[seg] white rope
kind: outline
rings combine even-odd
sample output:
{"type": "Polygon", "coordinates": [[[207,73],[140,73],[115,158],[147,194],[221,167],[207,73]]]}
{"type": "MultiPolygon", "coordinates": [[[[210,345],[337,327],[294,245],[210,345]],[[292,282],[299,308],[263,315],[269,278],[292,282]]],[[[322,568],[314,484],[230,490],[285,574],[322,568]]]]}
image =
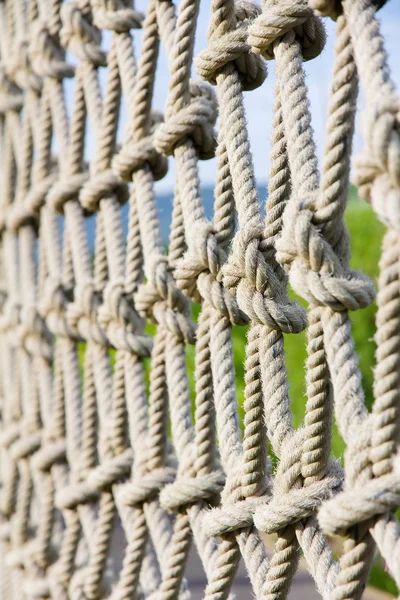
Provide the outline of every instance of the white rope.
{"type": "Polygon", "coordinates": [[[361,598],[377,548],[396,583],[400,585],[400,528],[395,513],[400,504],[398,437],[400,338],[399,238],[400,176],[399,101],[391,76],[376,13],[382,0],[264,0],[262,7],[240,0],[211,0],[208,45],[197,57],[193,56],[200,0],[149,0],[143,15],[127,0],[4,0],[0,5],[0,334],[2,351],[0,361],[0,568],[1,598],[111,599],[146,598],[168,600],[191,597],[185,570],[191,546],[195,544],[206,575],[206,600],[228,599],[242,556],[257,600],[286,598],[302,552],[319,593],[327,600],[361,598]],[[367,100],[363,118],[364,151],[355,161],[355,177],[360,193],[386,226],[378,285],[373,410],[368,414],[348,313],[373,303],[376,291],[366,276],[349,268],[350,245],[343,217],[347,203],[352,142],[359,81],[367,100]],[[276,79],[271,160],[265,218],[255,179],[242,94],[263,85],[267,74],[266,61],[275,61],[276,79]],[[337,34],[323,164],[318,168],[303,63],[320,55],[326,39],[320,15],[337,20],[337,34]],[[296,334],[308,327],[306,417],[301,428],[293,428],[282,334],[296,334]],[[176,182],[168,249],[161,235],[154,184],[167,173],[169,159],[176,162],[176,182]],[[199,161],[218,157],[213,218],[207,220],[200,189],[199,161]],[[232,327],[247,326],[242,429],[240,420],[232,327]],[[152,110],[159,51],[167,55],[169,77],[164,116],[152,110]],[[330,457],[333,421],[347,444],[344,465],[330,457]],[[95,253],[91,256],[84,219],[96,215],[95,253]],[[345,537],[341,556],[335,560],[328,540],[333,534],[345,537]],[[288,282],[308,304],[307,312],[288,297],[288,282]],[[122,102],[127,112],[122,144],[116,143],[122,102]],[[195,386],[191,393],[187,346],[193,346],[195,386]],[[73,107],[67,106],[64,79],[74,79],[73,107]],[[129,202],[128,234],[125,240],[120,206],[129,202]],[[276,533],[274,551],[268,556],[262,535],[276,533]],[[95,151],[89,165],[86,161],[86,142],[91,131],[95,151]],[[102,50],[102,32],[111,31],[109,52],[102,50]],[[192,319],[192,303],[201,305],[197,323],[192,319]],[[100,88],[100,68],[107,68],[105,89],[100,88]],[[273,452],[277,466],[273,469],[268,450],[273,452]],[[192,77],[192,63],[201,79],[192,77]]]}

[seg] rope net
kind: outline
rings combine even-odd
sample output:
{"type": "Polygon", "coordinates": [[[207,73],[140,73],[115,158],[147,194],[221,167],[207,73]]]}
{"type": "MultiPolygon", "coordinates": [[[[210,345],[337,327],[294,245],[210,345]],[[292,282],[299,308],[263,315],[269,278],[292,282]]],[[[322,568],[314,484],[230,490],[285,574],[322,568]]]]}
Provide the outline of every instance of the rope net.
{"type": "Polygon", "coordinates": [[[1,294],[0,336],[1,466],[0,515],[1,599],[190,599],[185,569],[191,545],[196,547],[206,575],[206,600],[231,598],[231,588],[242,556],[256,599],[285,599],[302,553],[320,594],[327,600],[361,598],[375,552],[379,551],[396,583],[400,584],[400,528],[394,512],[400,505],[398,442],[400,394],[400,112],[375,11],[383,3],[363,0],[265,0],[263,7],[241,1],[211,0],[207,47],[194,60],[196,78],[191,73],[199,0],[148,0],[146,14],[139,13],[128,0],[2,0],[0,4],[1,294]],[[355,161],[355,177],[360,191],[386,226],[378,284],[374,407],[367,412],[348,311],[365,308],[376,295],[369,278],[349,268],[350,247],[343,217],[348,195],[349,167],[359,81],[366,99],[363,117],[364,151],[355,161]],[[271,160],[265,213],[256,187],[242,96],[264,83],[267,60],[275,63],[276,79],[271,160]],[[336,19],[337,38],[322,169],[317,164],[303,64],[320,54],[326,38],[320,15],[336,19]],[[297,334],[308,325],[307,400],[304,425],[293,428],[284,357],[284,334],[297,334]],[[169,155],[176,165],[176,185],[168,248],[161,237],[153,184],[167,173],[169,155]],[[243,428],[239,415],[232,346],[232,326],[247,325],[243,428]],[[207,221],[200,191],[198,161],[217,156],[214,215],[207,221]],[[151,109],[160,46],[168,57],[169,78],[164,117],[151,109]],[[347,446],[343,465],[331,456],[331,431],[334,420],[347,446]],[[191,402],[186,352],[189,344],[195,347],[195,400],[191,402]],[[96,232],[94,259],[88,242],[85,219],[95,214],[96,232]],[[127,112],[122,145],[116,143],[122,101],[127,112]],[[288,298],[288,282],[308,304],[308,312],[288,298]],[[129,202],[129,233],[124,237],[120,205],[129,202]],[[72,109],[66,101],[65,78],[74,78],[72,109]],[[330,539],[340,534],[344,540],[338,559],[331,548],[330,539]],[[266,554],[263,534],[276,534],[273,554],[266,554]],[[90,130],[94,145],[93,159],[87,165],[85,144],[90,130]],[[109,52],[102,51],[102,31],[111,30],[109,52]],[[191,315],[193,302],[202,305],[196,325],[191,315]],[[99,71],[106,66],[106,89],[100,87],[99,71]]]}

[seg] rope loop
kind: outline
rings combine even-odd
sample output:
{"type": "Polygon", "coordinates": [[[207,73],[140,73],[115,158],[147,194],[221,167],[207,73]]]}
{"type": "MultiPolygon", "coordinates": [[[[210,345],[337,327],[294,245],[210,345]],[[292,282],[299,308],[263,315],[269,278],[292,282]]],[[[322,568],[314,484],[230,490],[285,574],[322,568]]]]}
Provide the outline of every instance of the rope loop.
{"type": "Polygon", "coordinates": [[[196,72],[204,79],[216,86],[218,75],[227,64],[234,63],[240,77],[243,89],[247,91],[254,90],[262,84],[266,77],[266,68],[262,59],[251,52],[251,48],[247,40],[249,28],[252,22],[259,14],[259,7],[249,2],[236,2],[235,7],[235,14],[238,24],[236,28],[210,40],[207,48],[202,51],[194,61],[196,72]]]}
{"type": "Polygon", "coordinates": [[[0,321],[0,331],[5,331],[11,328],[16,328],[20,324],[21,306],[20,302],[18,302],[17,298],[9,296],[4,304],[4,308],[2,317],[0,321]]]}
{"type": "Polygon", "coordinates": [[[287,0],[265,7],[249,29],[248,42],[255,54],[260,54],[268,60],[272,60],[274,56],[273,48],[275,43],[290,31],[294,30],[297,39],[301,46],[304,60],[311,60],[321,53],[325,45],[326,36],[324,28],[319,18],[314,15],[308,4],[308,0],[302,0],[296,3],[292,0],[287,0]]]}
{"type": "Polygon", "coordinates": [[[180,288],[190,297],[198,303],[200,300],[197,288],[197,278],[203,271],[207,271],[216,278],[218,275],[226,259],[226,255],[223,249],[219,245],[215,236],[214,230],[212,225],[206,221],[201,223],[197,223],[192,232],[188,232],[188,236],[191,241],[191,249],[186,252],[183,258],[179,261],[175,270],[175,277],[180,288]]]}
{"type": "Polygon", "coordinates": [[[32,432],[31,434],[25,435],[18,440],[14,443],[11,449],[11,456],[13,460],[17,461],[29,458],[32,455],[39,450],[42,440],[42,435],[38,432],[32,432]]]}
{"type": "Polygon", "coordinates": [[[26,197],[26,204],[34,214],[38,215],[41,209],[44,205],[46,201],[47,196],[49,192],[55,184],[57,178],[56,174],[52,174],[39,182],[34,186],[30,189],[26,197]]]}
{"type": "Polygon", "coordinates": [[[400,480],[397,457],[397,466],[392,473],[380,476],[344,491],[322,505],[319,512],[318,519],[323,530],[329,535],[347,535],[352,527],[370,519],[388,512],[396,511],[400,505],[400,480]]]}
{"type": "Polygon", "coordinates": [[[13,423],[7,427],[7,429],[0,434],[0,448],[9,448],[19,437],[21,433],[21,428],[19,423],[13,423]]]}
{"type": "Polygon", "coordinates": [[[240,309],[234,296],[231,291],[225,288],[220,278],[221,269],[226,260],[226,255],[223,249],[218,244],[213,227],[210,223],[196,224],[193,236],[189,235],[192,242],[191,248],[177,264],[174,274],[178,287],[195,302],[199,302],[203,299],[222,314],[228,318],[232,324],[241,325],[248,323],[248,318],[240,309]]]}
{"type": "Polygon", "coordinates": [[[129,327],[134,331],[142,325],[142,321],[136,311],[129,297],[125,292],[125,286],[124,281],[119,279],[108,282],[103,293],[103,303],[99,310],[99,322],[105,325],[113,320],[125,326],[129,327]]]}
{"type": "Polygon", "coordinates": [[[108,30],[120,33],[128,32],[132,29],[141,29],[144,18],[144,14],[136,10],[127,2],[119,0],[97,0],[93,2],[94,24],[101,30],[108,30]]]}
{"type": "Polygon", "coordinates": [[[245,325],[249,323],[249,318],[246,313],[241,310],[235,297],[230,290],[226,289],[222,281],[219,281],[210,273],[203,272],[198,276],[197,285],[201,297],[208,304],[220,312],[220,314],[229,319],[231,325],[245,325]]]}
{"type": "Polygon", "coordinates": [[[139,290],[136,300],[136,305],[140,314],[147,318],[151,317],[153,304],[161,300],[167,301],[168,305],[174,310],[181,310],[185,308],[185,300],[181,292],[177,287],[174,279],[172,275],[172,269],[166,256],[157,256],[148,267],[148,281],[139,290]]]}
{"type": "Polygon", "coordinates": [[[42,77],[48,77],[59,80],[66,78],[70,78],[74,76],[75,70],[73,66],[64,61],[64,51],[51,35],[45,22],[39,20],[35,25],[32,32],[32,39],[29,48],[32,66],[36,74],[42,77]]]}
{"type": "Polygon", "coordinates": [[[106,460],[91,471],[86,480],[89,487],[91,487],[96,490],[101,491],[108,489],[114,484],[122,481],[128,476],[132,467],[133,459],[133,453],[131,448],[128,448],[122,453],[106,460]]]}
{"type": "Polygon", "coordinates": [[[100,491],[94,488],[85,481],[84,482],[74,483],[60,489],[56,495],[55,502],[56,507],[61,510],[66,510],[64,509],[72,510],[76,509],[78,506],[96,501],[100,495],[100,491]]]}
{"type": "Polygon", "coordinates": [[[143,322],[133,305],[131,298],[126,294],[125,289],[124,281],[118,280],[112,280],[106,285],[103,295],[103,303],[98,311],[98,321],[99,325],[105,333],[109,341],[115,348],[128,350],[139,356],[145,357],[150,356],[152,347],[152,338],[142,333],[143,327],[143,322]]]}
{"type": "Polygon", "coordinates": [[[23,107],[23,96],[20,89],[8,75],[4,67],[0,67],[0,114],[5,116],[8,111],[20,112],[23,107]]]}
{"type": "Polygon", "coordinates": [[[42,90],[42,78],[33,70],[31,60],[29,43],[27,39],[21,36],[17,41],[14,50],[12,58],[7,66],[7,76],[21,89],[30,89],[38,93],[42,90]]]}
{"type": "Polygon", "coordinates": [[[79,198],[82,205],[86,212],[92,214],[99,210],[101,200],[114,195],[119,203],[121,205],[125,204],[129,197],[129,191],[127,185],[116,176],[111,169],[109,169],[92,177],[85,183],[80,192],[79,198]]]}
{"type": "Polygon", "coordinates": [[[132,479],[134,480],[126,484],[121,492],[121,501],[127,506],[134,507],[151,500],[158,495],[161,489],[167,484],[173,481],[176,473],[174,468],[169,467],[155,469],[139,478],[132,479]]]}
{"type": "Polygon", "coordinates": [[[90,13],[86,14],[75,1],[71,1],[62,5],[61,9],[62,27],[60,33],[61,42],[63,46],[67,48],[81,60],[89,63],[96,67],[106,65],[106,55],[101,49],[101,33],[92,23],[90,17],[90,13]]]}
{"type": "Polygon", "coordinates": [[[156,181],[162,179],[166,174],[168,170],[168,162],[165,156],[156,149],[154,142],[154,137],[163,119],[160,113],[152,111],[152,125],[151,129],[152,133],[150,136],[144,137],[139,141],[127,140],[123,145],[119,153],[114,156],[112,163],[112,169],[115,175],[121,180],[131,182],[133,177],[134,172],[147,166],[149,167],[156,181]]]}
{"type": "MultiPolygon", "coordinates": [[[[23,593],[26,595],[30,595],[34,599],[41,600],[39,599],[44,598],[51,597],[51,593],[48,578],[37,577],[36,579],[31,578],[25,580],[23,588],[23,593]]],[[[33,556],[31,558],[33,562],[35,562],[34,549],[32,549],[33,556]]]]}
{"type": "Polygon", "coordinates": [[[89,177],[88,172],[75,174],[67,178],[65,177],[58,180],[48,193],[47,200],[50,207],[56,212],[60,214],[64,214],[64,206],[68,201],[73,200],[78,201],[80,192],[81,189],[89,177]]]}
{"type": "Polygon", "coordinates": [[[220,471],[216,471],[203,476],[198,475],[194,477],[183,477],[168,485],[161,491],[160,500],[161,505],[167,510],[171,512],[177,512],[187,506],[194,505],[202,501],[210,501],[220,494],[223,488],[225,480],[224,474],[220,471]]]}
{"type": "Polygon", "coordinates": [[[69,337],[77,341],[80,339],[76,331],[73,331],[68,323],[66,311],[68,304],[72,299],[72,295],[68,293],[61,281],[57,279],[53,279],[49,277],[45,283],[42,298],[39,307],[39,311],[43,319],[45,319],[49,329],[54,336],[69,337]]]}
{"type": "Polygon", "coordinates": [[[109,489],[113,485],[125,479],[128,475],[132,466],[133,456],[131,447],[119,455],[107,460],[93,469],[88,475],[85,480],[70,484],[57,492],[55,504],[61,510],[67,509],[72,510],[77,508],[78,506],[96,501],[102,491],[109,489]]]}
{"type": "Polygon", "coordinates": [[[145,318],[153,320],[176,336],[176,338],[192,345],[195,341],[195,326],[189,316],[187,300],[177,286],[167,257],[163,256],[157,256],[149,266],[149,278],[148,282],[140,287],[135,299],[135,303],[139,313],[145,318]]]}
{"type": "Polygon", "coordinates": [[[224,285],[235,293],[239,307],[255,323],[266,325],[270,328],[288,333],[298,333],[305,328],[307,321],[305,311],[295,302],[289,301],[286,291],[286,287],[280,275],[275,272],[266,260],[262,251],[263,241],[263,227],[259,226],[240,230],[235,237],[231,254],[227,262],[222,269],[224,285]]]}
{"type": "Polygon", "coordinates": [[[20,324],[17,330],[17,335],[18,345],[26,350],[34,356],[41,356],[44,360],[51,361],[53,357],[52,341],[52,337],[45,321],[41,315],[35,307],[23,307],[20,314],[20,324]]]}
{"type": "Polygon", "coordinates": [[[185,313],[172,310],[167,303],[162,301],[154,304],[153,311],[154,318],[157,323],[175,336],[180,341],[187,344],[194,344],[196,337],[196,328],[186,310],[185,313]]]}
{"type": "Polygon", "coordinates": [[[24,201],[24,204],[17,203],[12,207],[7,215],[6,222],[6,226],[8,230],[16,234],[23,227],[28,226],[32,226],[36,231],[38,228],[38,221],[37,216],[28,205],[24,201]]]}
{"type": "Polygon", "coordinates": [[[32,459],[32,465],[34,469],[43,472],[49,472],[54,464],[59,464],[66,461],[66,445],[65,440],[54,440],[43,445],[40,450],[36,453],[32,459]]]}
{"type": "Polygon", "coordinates": [[[91,340],[104,346],[107,346],[107,339],[104,331],[99,325],[97,321],[97,312],[100,306],[101,302],[99,294],[96,290],[93,282],[89,281],[84,285],[76,289],[75,297],[73,302],[69,303],[67,310],[67,321],[69,326],[72,330],[77,331],[80,337],[87,340],[91,340]]]}
{"type": "Polygon", "coordinates": [[[314,515],[320,506],[340,490],[342,486],[343,471],[340,465],[335,461],[331,461],[327,472],[324,478],[307,486],[296,489],[291,489],[282,494],[273,494],[271,501],[267,504],[258,507],[254,515],[254,524],[261,531],[268,534],[275,533],[289,525],[292,525],[304,518],[314,515]]]}
{"type": "Polygon", "coordinates": [[[265,504],[266,499],[263,495],[259,497],[253,497],[233,503],[227,503],[220,507],[212,509],[205,515],[203,522],[203,527],[206,534],[212,537],[222,537],[230,533],[252,526],[254,521],[254,514],[257,508],[261,504],[265,504]]]}
{"type": "Polygon", "coordinates": [[[280,460],[273,484],[271,498],[257,506],[254,512],[254,523],[258,530],[267,533],[275,533],[307,517],[313,516],[324,501],[330,498],[342,488],[343,476],[343,470],[339,462],[335,460],[330,460],[323,478],[305,486],[302,474],[302,460],[305,436],[305,430],[301,428],[290,431],[284,440],[280,452],[280,460]]]}
{"type": "Polygon", "coordinates": [[[1,155],[0,266],[0,455],[1,459],[0,496],[0,586],[6,596],[92,600],[97,598],[190,599],[185,569],[194,542],[207,575],[206,600],[229,597],[240,560],[244,561],[256,599],[286,596],[302,552],[321,596],[338,600],[362,597],[375,543],[400,586],[400,531],[395,512],[400,503],[399,403],[400,399],[400,106],[375,12],[384,0],[211,0],[208,43],[195,62],[202,81],[190,79],[201,3],[197,0],[148,0],[144,18],[133,0],[9,0],[0,7],[1,54],[0,77],[1,155]],[[359,82],[365,95],[365,153],[355,162],[359,191],[389,228],[383,244],[376,319],[375,403],[369,412],[348,311],[368,306],[375,294],[369,278],[349,269],[350,245],[344,219],[348,190],[359,82]],[[267,59],[276,61],[269,183],[265,206],[258,189],[243,91],[258,88],[267,76],[267,59]],[[337,27],[323,162],[319,169],[303,62],[322,53],[326,33],[317,12],[338,18],[337,27]],[[285,354],[286,334],[301,332],[307,325],[306,311],[290,297],[288,282],[310,304],[305,367],[307,371],[304,426],[294,424],[285,354]],[[176,178],[167,250],[155,182],[165,176],[172,154],[176,178]],[[217,156],[212,219],[207,196],[201,197],[201,160],[217,156]],[[336,424],[346,446],[344,469],[332,456],[332,429],[336,424]],[[165,116],[153,111],[164,63],[167,81],[165,116]],[[348,535],[341,558],[336,559],[326,533],[348,535]],[[264,545],[263,533],[278,534],[271,560],[264,545]],[[129,197],[129,217],[123,224],[120,207],[129,197]],[[97,216],[93,257],[91,239],[92,215],[97,216]],[[72,100],[64,78],[74,78],[72,100]],[[236,326],[244,326],[244,338],[236,339],[236,326]]]}
{"type": "Polygon", "coordinates": [[[276,245],[277,249],[277,259],[289,273],[292,286],[297,293],[316,305],[326,306],[335,311],[357,310],[366,307],[374,300],[375,290],[370,279],[361,273],[344,267],[329,243],[322,237],[321,232],[313,223],[313,209],[316,204],[316,193],[305,200],[290,201],[284,213],[282,234],[276,245]]]}
{"type": "Polygon", "coordinates": [[[215,94],[210,86],[200,81],[190,80],[190,102],[176,113],[169,116],[166,121],[157,128],[155,136],[155,146],[158,151],[168,156],[173,154],[176,147],[184,140],[188,137],[192,139],[201,159],[206,160],[211,158],[215,155],[216,141],[216,136],[214,131],[214,127],[217,116],[217,107],[215,94]]]}

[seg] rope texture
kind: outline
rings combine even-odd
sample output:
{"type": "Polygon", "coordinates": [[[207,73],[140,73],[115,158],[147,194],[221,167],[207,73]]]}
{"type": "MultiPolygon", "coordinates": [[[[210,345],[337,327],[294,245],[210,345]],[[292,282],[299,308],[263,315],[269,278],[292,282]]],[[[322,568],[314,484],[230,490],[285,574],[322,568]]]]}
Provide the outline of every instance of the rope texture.
{"type": "Polygon", "coordinates": [[[211,0],[207,48],[193,57],[200,0],[149,0],[143,15],[127,0],[3,0],[0,4],[0,341],[0,590],[1,599],[111,600],[190,600],[185,568],[192,544],[197,548],[207,579],[205,600],[229,599],[239,562],[243,558],[256,599],[286,599],[301,552],[324,600],[358,599],[362,596],[376,548],[400,587],[400,526],[394,513],[400,505],[399,410],[400,392],[400,104],[391,75],[376,13],[383,0],[264,0],[262,7],[240,0],[211,0]],[[366,97],[363,124],[365,147],[353,166],[359,191],[386,227],[377,292],[375,400],[371,414],[367,412],[348,311],[366,308],[376,297],[370,279],[349,267],[350,245],[343,218],[348,194],[352,141],[359,83],[366,97]],[[242,94],[265,84],[268,61],[275,61],[276,78],[271,159],[265,216],[256,185],[242,94]],[[322,169],[318,168],[303,63],[320,55],[326,38],[320,15],[335,19],[337,35],[322,169]],[[308,327],[305,422],[293,428],[283,339],[308,327]],[[154,184],[166,175],[169,161],[176,162],[176,182],[168,247],[161,237],[154,184]],[[213,219],[207,220],[200,190],[199,162],[217,156],[213,219]],[[233,327],[247,327],[243,420],[234,369],[233,327]],[[169,75],[164,116],[152,109],[159,51],[166,53],[169,75]],[[343,465],[331,457],[331,431],[335,420],[347,447],[343,465]],[[96,223],[95,250],[92,258],[85,225],[90,216],[96,223]],[[191,345],[195,359],[195,390],[191,394],[187,357],[191,345]],[[330,538],[343,535],[343,549],[338,561],[331,550],[330,538]],[[120,206],[129,203],[128,234],[124,236],[120,206]],[[267,556],[263,534],[276,534],[273,554],[267,556]],[[307,311],[288,296],[288,283],[308,305],[307,311]],[[66,78],[74,82],[72,108],[66,100],[66,78]],[[122,144],[119,135],[121,106],[126,107],[122,144]],[[90,132],[94,150],[88,164],[87,139],[90,132]],[[196,323],[192,317],[193,302],[201,306],[196,323]]]}

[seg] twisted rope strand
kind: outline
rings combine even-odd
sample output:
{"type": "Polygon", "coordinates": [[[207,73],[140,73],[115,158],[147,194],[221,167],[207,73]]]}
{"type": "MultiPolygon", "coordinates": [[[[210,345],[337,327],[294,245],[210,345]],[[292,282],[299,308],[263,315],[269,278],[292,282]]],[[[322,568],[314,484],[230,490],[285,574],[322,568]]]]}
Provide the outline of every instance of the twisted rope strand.
{"type": "Polygon", "coordinates": [[[190,600],[186,571],[191,545],[196,546],[206,574],[206,599],[228,600],[242,557],[256,598],[286,599],[302,552],[320,593],[325,600],[361,598],[376,548],[400,586],[400,527],[394,513],[400,505],[398,474],[399,326],[399,104],[376,14],[385,0],[264,0],[261,8],[244,0],[212,0],[207,47],[193,60],[200,0],[148,0],[143,16],[130,0],[6,0],[0,4],[0,448],[0,594],[6,598],[96,600],[100,598],[190,600]],[[364,151],[355,159],[354,172],[359,191],[386,227],[378,282],[373,409],[367,412],[348,311],[366,307],[375,297],[370,280],[349,268],[350,243],[344,223],[359,81],[367,99],[363,121],[364,151]],[[277,63],[271,156],[265,219],[254,174],[243,96],[263,84],[267,73],[264,59],[277,63]],[[325,43],[325,30],[316,13],[336,20],[336,44],[322,168],[318,169],[303,62],[319,56],[325,43]],[[283,335],[301,332],[308,325],[304,426],[293,427],[283,335]],[[170,159],[176,163],[170,234],[166,248],[157,207],[155,182],[165,177],[170,159]],[[208,219],[201,191],[199,161],[216,157],[213,217],[208,219]],[[165,52],[169,74],[164,116],[153,110],[160,51],[165,52]],[[243,408],[240,404],[233,334],[237,327],[246,327],[243,408]],[[344,468],[330,456],[334,419],[346,444],[344,468]],[[345,538],[339,560],[335,561],[327,536],[339,534],[345,538]],[[308,313],[288,297],[288,282],[308,303],[308,313]],[[261,533],[277,534],[273,553],[268,559],[261,533]],[[129,202],[128,232],[125,240],[120,206],[129,202]],[[93,256],[88,237],[87,217],[96,223],[93,256]],[[72,107],[69,111],[66,79],[73,79],[72,107]],[[188,366],[194,355],[193,390],[188,366]]]}

